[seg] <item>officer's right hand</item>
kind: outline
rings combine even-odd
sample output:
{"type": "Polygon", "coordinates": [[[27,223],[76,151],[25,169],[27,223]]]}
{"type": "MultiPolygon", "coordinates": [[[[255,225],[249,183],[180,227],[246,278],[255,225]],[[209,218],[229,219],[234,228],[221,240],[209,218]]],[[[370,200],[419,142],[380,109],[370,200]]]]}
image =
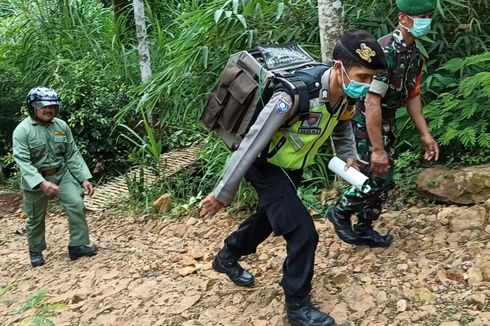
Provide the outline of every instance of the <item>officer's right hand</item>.
{"type": "Polygon", "coordinates": [[[45,181],[41,183],[40,188],[43,193],[50,199],[54,198],[58,193],[59,192],[59,188],[58,185],[48,181],[45,181]]]}
{"type": "Polygon", "coordinates": [[[374,149],[371,154],[371,160],[370,165],[373,176],[377,176],[382,177],[386,175],[389,169],[389,164],[387,152],[383,149],[381,148],[379,149],[374,149]]]}
{"type": "Polygon", "coordinates": [[[217,200],[214,194],[210,193],[208,196],[201,201],[201,205],[200,216],[204,218],[205,217],[211,217],[215,215],[219,210],[225,206],[224,204],[217,200]]]}

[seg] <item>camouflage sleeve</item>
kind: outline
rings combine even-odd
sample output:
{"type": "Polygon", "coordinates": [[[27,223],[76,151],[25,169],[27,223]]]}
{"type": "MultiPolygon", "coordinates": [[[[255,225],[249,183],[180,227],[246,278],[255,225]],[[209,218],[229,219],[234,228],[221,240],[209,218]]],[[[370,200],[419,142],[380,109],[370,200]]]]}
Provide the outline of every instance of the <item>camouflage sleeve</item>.
{"type": "Polygon", "coordinates": [[[41,183],[45,180],[34,165],[31,160],[31,154],[28,142],[27,133],[23,126],[19,125],[14,131],[13,136],[13,157],[20,170],[23,179],[29,188],[32,190],[41,183]]]}
{"type": "Polygon", "coordinates": [[[75,179],[80,183],[93,177],[92,176],[86,164],[77,147],[73,138],[71,130],[66,123],[64,125],[65,133],[67,137],[67,148],[65,154],[65,159],[66,165],[68,169],[75,179]]]}
{"type": "Polygon", "coordinates": [[[285,92],[279,92],[274,94],[271,99],[262,110],[246,135],[235,152],[230,157],[223,176],[216,187],[213,192],[217,200],[226,205],[232,202],[241,180],[247,171],[263,149],[267,146],[274,134],[289,118],[293,109],[293,99],[285,92]]]}
{"type": "Polygon", "coordinates": [[[417,76],[415,83],[413,87],[410,91],[408,97],[410,99],[420,95],[421,91],[421,88],[420,88],[422,80],[422,66],[417,76]]]}
{"type": "Polygon", "coordinates": [[[357,159],[358,157],[355,142],[351,121],[346,119],[345,121],[339,121],[335,127],[332,133],[332,138],[337,156],[343,160],[347,162],[349,158],[357,159]]]}
{"type": "Polygon", "coordinates": [[[390,82],[390,72],[393,67],[395,54],[390,47],[384,47],[383,50],[384,51],[387,63],[387,69],[380,69],[374,77],[370,85],[369,93],[370,92],[377,94],[384,98],[389,88],[390,82]]]}

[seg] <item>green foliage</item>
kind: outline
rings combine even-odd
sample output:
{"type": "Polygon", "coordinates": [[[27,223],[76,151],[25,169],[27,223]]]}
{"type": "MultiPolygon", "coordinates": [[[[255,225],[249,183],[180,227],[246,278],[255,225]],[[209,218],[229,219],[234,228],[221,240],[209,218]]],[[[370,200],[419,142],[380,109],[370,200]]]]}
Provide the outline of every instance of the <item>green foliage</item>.
{"type": "MultiPolygon", "coordinates": [[[[200,139],[206,144],[202,156],[205,161],[202,179],[198,182],[202,192],[212,189],[216,183],[224,166],[224,159],[230,152],[222,145],[211,145],[202,130],[198,119],[212,86],[216,81],[230,54],[242,49],[249,48],[262,43],[282,43],[294,40],[319,53],[319,45],[316,39],[318,31],[315,1],[290,2],[238,1],[215,0],[204,3],[196,1],[163,2],[158,6],[158,10],[151,8],[147,11],[150,20],[154,52],[162,54],[152,60],[154,74],[151,80],[139,89],[141,96],[131,102],[119,116],[120,121],[142,109],[158,116],[159,126],[164,129],[163,133],[170,136],[167,141],[170,148],[178,144],[200,139]],[[307,10],[315,13],[306,18],[304,14],[307,10]],[[173,133],[168,133],[169,128],[173,133]]],[[[241,194],[250,194],[249,190],[241,194]]]]}
{"type": "Polygon", "coordinates": [[[12,282],[10,282],[0,287],[0,297],[1,297],[17,286],[16,283],[12,282]]]}
{"type": "Polygon", "coordinates": [[[12,154],[8,154],[0,158],[0,185],[4,186],[7,190],[15,191],[19,190],[20,186],[20,174],[17,166],[15,166],[12,154]]]}
{"type": "Polygon", "coordinates": [[[117,126],[124,129],[129,135],[121,132],[120,136],[132,143],[136,148],[130,153],[129,158],[136,162],[139,166],[151,166],[159,170],[162,151],[163,147],[161,139],[157,139],[154,129],[150,125],[145,112],[141,111],[142,123],[146,134],[142,137],[128,126],[124,124],[118,124],[117,126]]]}
{"type": "MultiPolygon", "coordinates": [[[[9,0],[0,2],[0,91],[8,96],[0,97],[0,156],[5,156],[10,147],[10,135],[27,92],[32,87],[40,84],[58,88],[63,100],[62,116],[72,126],[77,142],[89,164],[103,162],[109,171],[122,170],[128,165],[126,154],[130,152],[130,161],[140,166],[156,164],[158,155],[167,148],[186,146],[198,142],[203,144],[200,170],[189,176],[182,175],[178,181],[168,180],[170,184],[179,186],[172,190],[187,204],[187,198],[212,190],[221,174],[230,153],[220,141],[203,130],[198,119],[210,91],[230,54],[260,44],[296,42],[320,59],[317,1],[212,0],[206,1],[188,0],[146,1],[146,9],[153,76],[145,85],[139,85],[138,56],[130,1],[125,2],[129,5],[114,18],[111,0],[9,0]],[[147,115],[152,115],[154,125],[144,122],[147,115]],[[126,126],[112,130],[118,124],[126,126]]],[[[489,46],[490,0],[452,0],[439,2],[431,33],[416,43],[426,60],[422,97],[431,130],[441,144],[445,161],[451,163],[479,163],[490,157],[488,127],[488,61],[485,56],[489,46]]],[[[376,0],[364,1],[344,0],[345,27],[366,29],[379,37],[392,31],[397,25],[397,10],[392,0],[376,0]]],[[[331,185],[331,177],[325,166],[331,154],[324,150],[318,157],[316,163],[305,172],[307,183],[302,191],[313,203],[317,192],[331,185]]],[[[411,161],[421,153],[417,133],[404,111],[400,110],[398,118],[401,152],[410,151],[401,160],[411,161]]],[[[133,188],[143,194],[140,198],[148,207],[153,191],[136,180],[133,188]]],[[[250,187],[242,185],[238,198],[246,200],[254,198],[250,187]]]]}
{"type": "MultiPolygon", "coordinates": [[[[490,18],[486,13],[490,8],[490,0],[451,0],[449,1],[438,1],[438,6],[435,12],[431,30],[428,36],[423,38],[417,45],[423,47],[422,52],[427,54],[428,60],[426,67],[429,75],[441,65],[453,58],[462,57],[478,54],[488,51],[490,40],[489,30],[490,18]]],[[[361,4],[354,0],[343,0],[344,5],[346,28],[362,28],[367,30],[377,37],[384,35],[390,32],[396,27],[398,11],[392,0],[376,0],[366,1],[361,4]]],[[[427,92],[431,84],[426,84],[427,92]]]]}
{"type": "Polygon", "coordinates": [[[130,90],[107,66],[102,66],[94,57],[88,56],[76,61],[68,59],[60,59],[60,65],[54,80],[49,84],[57,90],[62,98],[62,108],[60,112],[60,118],[65,119],[71,127],[78,146],[90,166],[94,166],[98,162],[104,163],[107,169],[111,171],[123,171],[127,168],[126,157],[131,148],[127,142],[118,142],[116,147],[116,140],[109,141],[113,135],[112,130],[115,126],[113,118],[130,99],[130,90]],[[118,79],[121,84],[116,84],[118,79]]]}
{"type": "Polygon", "coordinates": [[[198,119],[211,85],[215,83],[230,54],[236,51],[254,46],[259,43],[270,43],[287,42],[294,39],[298,42],[315,42],[315,35],[309,32],[305,40],[304,32],[308,27],[313,31],[318,30],[315,14],[311,20],[297,20],[305,10],[316,10],[312,1],[290,3],[283,7],[280,2],[248,1],[230,1],[216,0],[205,3],[194,1],[184,1],[177,4],[166,2],[159,14],[149,11],[149,17],[154,35],[154,51],[161,54],[153,62],[154,74],[151,81],[140,89],[141,94],[146,94],[127,106],[122,116],[134,112],[138,108],[142,108],[147,112],[151,111],[160,116],[161,126],[185,126],[195,131],[200,129],[198,119]],[[300,24],[290,24],[291,20],[300,24]],[[163,21],[166,25],[162,26],[163,21]]]}
{"type": "MultiPolygon", "coordinates": [[[[436,99],[425,106],[425,114],[429,123],[431,132],[438,142],[443,145],[443,154],[448,162],[458,162],[475,164],[488,162],[490,158],[490,110],[487,109],[490,102],[490,51],[479,55],[462,58],[454,58],[438,69],[438,76],[445,76],[446,85],[445,90],[436,99]]],[[[408,143],[415,143],[416,136],[413,124],[406,123],[401,130],[402,134],[409,132],[412,137],[405,136],[408,143]]],[[[408,121],[406,111],[401,111],[398,119],[408,121]]]]}
{"type": "MultiPolygon", "coordinates": [[[[124,144],[115,147],[115,141],[110,141],[110,133],[114,125],[113,118],[131,99],[130,86],[138,71],[136,50],[128,49],[114,38],[115,24],[112,19],[112,11],[102,6],[98,0],[41,0],[33,1],[11,0],[0,5],[0,11],[10,13],[0,20],[0,71],[9,69],[11,78],[15,78],[16,83],[10,105],[18,111],[24,101],[26,92],[34,86],[45,85],[55,88],[61,94],[63,106],[59,116],[66,120],[72,128],[75,138],[90,167],[98,162],[105,163],[106,171],[124,170],[124,162],[129,148],[124,144]]],[[[6,138],[10,138],[13,127],[8,132],[6,138]]]]}
{"type": "MultiPolygon", "coordinates": [[[[425,111],[431,131],[441,145],[444,161],[451,163],[463,163],[472,164],[484,162],[488,156],[488,110],[484,110],[488,103],[488,98],[484,90],[489,88],[487,82],[489,67],[487,58],[490,42],[490,16],[485,14],[490,8],[490,1],[486,0],[473,1],[469,0],[452,0],[450,1],[439,1],[429,35],[417,41],[417,45],[426,59],[424,70],[424,81],[422,85],[422,100],[426,104],[425,111]]],[[[396,27],[398,11],[391,0],[368,1],[359,6],[359,1],[345,0],[346,26],[366,29],[379,37],[388,33],[396,27]]],[[[419,136],[405,110],[398,110],[398,136],[400,141],[399,150],[403,152],[409,150],[417,153],[421,152],[419,136]]]]}
{"type": "Polygon", "coordinates": [[[17,123],[18,117],[17,117],[20,110],[19,102],[24,101],[23,92],[19,82],[20,76],[14,67],[0,65],[0,94],[3,94],[0,97],[0,157],[7,154],[10,150],[11,146],[11,135],[17,123]]]}
{"type": "Polygon", "coordinates": [[[328,168],[328,163],[332,156],[333,155],[331,150],[330,141],[321,147],[317,155],[313,164],[305,170],[304,177],[305,181],[305,185],[320,189],[330,189],[333,185],[334,175],[328,168]]]}
{"type": "MultiPolygon", "coordinates": [[[[17,303],[13,300],[3,300],[9,307],[10,305],[8,312],[4,315],[0,315],[0,324],[4,318],[6,321],[8,316],[21,315],[23,316],[18,320],[23,324],[27,325],[48,326],[52,326],[56,325],[49,319],[57,315],[57,311],[66,308],[66,305],[62,303],[52,302],[48,302],[48,294],[46,290],[42,290],[30,295],[25,302],[17,303]]],[[[16,287],[16,283],[9,283],[0,288],[0,297],[4,295],[16,287]]]]}
{"type": "Polygon", "coordinates": [[[412,198],[417,196],[416,185],[415,181],[417,176],[422,169],[420,161],[420,155],[416,152],[407,151],[399,154],[397,158],[395,163],[395,183],[397,186],[398,197],[398,201],[403,201],[408,198],[412,198]]]}

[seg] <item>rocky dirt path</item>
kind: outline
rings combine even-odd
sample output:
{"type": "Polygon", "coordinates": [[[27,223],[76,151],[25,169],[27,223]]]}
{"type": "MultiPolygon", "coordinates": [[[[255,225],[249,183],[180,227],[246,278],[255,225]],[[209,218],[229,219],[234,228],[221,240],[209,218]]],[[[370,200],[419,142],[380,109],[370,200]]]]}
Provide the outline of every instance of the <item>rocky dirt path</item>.
{"type": "MultiPolygon", "coordinates": [[[[250,289],[239,288],[211,269],[211,261],[226,235],[238,225],[237,218],[224,214],[212,219],[202,220],[188,216],[178,220],[152,219],[147,216],[129,216],[115,211],[88,215],[93,242],[101,249],[98,256],[71,262],[67,257],[67,224],[63,213],[52,212],[47,219],[47,234],[48,248],[45,252],[46,265],[33,270],[29,263],[22,221],[19,217],[20,200],[18,196],[2,194],[0,201],[0,325],[18,325],[50,321],[55,325],[169,325],[190,326],[205,325],[246,326],[285,325],[282,290],[278,284],[285,248],[282,238],[271,238],[259,247],[259,252],[245,259],[244,264],[256,275],[256,284],[250,289]]],[[[372,249],[344,244],[334,237],[330,224],[317,217],[315,221],[320,235],[313,292],[314,299],[320,308],[331,313],[340,325],[418,325],[471,326],[490,325],[490,232],[488,208],[483,205],[473,207],[439,206],[384,213],[378,226],[384,231],[390,230],[396,237],[394,245],[387,249],[372,249]]]]}

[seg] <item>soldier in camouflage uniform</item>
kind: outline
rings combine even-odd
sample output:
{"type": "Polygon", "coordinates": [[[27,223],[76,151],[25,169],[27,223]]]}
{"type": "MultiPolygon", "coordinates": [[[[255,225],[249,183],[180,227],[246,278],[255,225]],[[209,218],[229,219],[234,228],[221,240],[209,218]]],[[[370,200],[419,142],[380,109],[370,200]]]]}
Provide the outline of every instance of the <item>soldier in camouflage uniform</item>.
{"type": "Polygon", "coordinates": [[[361,160],[369,162],[372,155],[383,159],[386,163],[386,170],[381,173],[374,173],[366,165],[360,170],[370,177],[371,190],[366,194],[354,188],[347,190],[335,206],[327,210],[327,218],[333,223],[337,235],[345,242],[358,245],[366,245],[374,247],[387,247],[393,242],[393,235],[381,235],[373,229],[372,224],[380,215],[389,191],[394,187],[393,162],[388,162],[387,152],[392,156],[394,152],[395,143],[394,126],[396,109],[405,105],[419,133],[425,148],[424,159],[437,161],[439,153],[438,145],[429,132],[422,110],[420,95],[423,61],[415,43],[416,38],[426,35],[430,28],[432,13],[436,6],[437,0],[396,0],[399,11],[399,26],[390,34],[379,39],[387,60],[387,69],[379,71],[372,81],[369,92],[364,100],[356,102],[356,114],[353,120],[353,128],[355,135],[358,154],[361,160]],[[350,219],[354,213],[359,218],[357,223],[353,228],[350,219]]]}
{"type": "Polygon", "coordinates": [[[24,210],[27,215],[26,226],[31,264],[35,267],[43,265],[44,261],[42,251],[46,249],[45,230],[45,218],[48,200],[55,197],[59,198],[68,216],[70,239],[68,253],[71,260],[75,260],[83,256],[94,256],[97,252],[96,248],[89,245],[89,236],[83,200],[84,192],[90,197],[95,192],[89,180],[92,176],[73,139],[72,133],[65,121],[56,118],[61,105],[61,100],[54,90],[44,87],[36,87],[27,94],[27,104],[29,116],[22,121],[13,132],[13,157],[19,168],[22,176],[21,184],[24,210]]]}

